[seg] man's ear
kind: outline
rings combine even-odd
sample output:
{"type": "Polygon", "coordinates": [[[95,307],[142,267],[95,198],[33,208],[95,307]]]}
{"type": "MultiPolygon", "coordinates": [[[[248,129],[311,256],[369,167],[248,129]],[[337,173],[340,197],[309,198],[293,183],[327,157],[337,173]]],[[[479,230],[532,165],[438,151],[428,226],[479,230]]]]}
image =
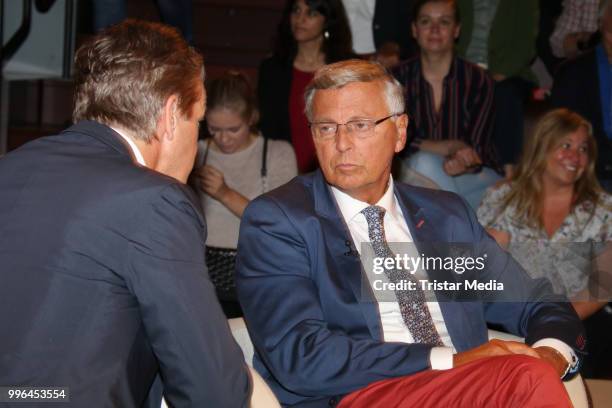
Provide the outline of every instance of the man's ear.
{"type": "Polygon", "coordinates": [[[404,113],[397,118],[395,122],[397,129],[397,139],[395,147],[395,152],[397,153],[404,149],[406,143],[407,133],[407,129],[409,121],[408,115],[404,113]]]}
{"type": "Polygon", "coordinates": [[[178,97],[175,93],[167,98],[163,106],[162,113],[160,120],[161,132],[161,136],[171,141],[174,137],[177,124],[179,119],[178,115],[180,114],[178,111],[178,97]]]}

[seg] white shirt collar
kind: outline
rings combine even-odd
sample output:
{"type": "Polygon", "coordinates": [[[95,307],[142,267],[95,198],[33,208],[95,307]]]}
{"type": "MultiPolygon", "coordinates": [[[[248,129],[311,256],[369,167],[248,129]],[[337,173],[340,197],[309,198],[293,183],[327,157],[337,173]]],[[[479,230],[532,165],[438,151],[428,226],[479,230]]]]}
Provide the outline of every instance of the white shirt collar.
{"type": "MultiPolygon", "coordinates": [[[[331,185],[332,192],[335,198],[341,213],[346,222],[350,222],[361,213],[361,211],[370,205],[366,202],[361,201],[354,198],[331,185]]],[[[397,213],[397,206],[394,194],[394,184],[392,176],[390,175],[387,189],[383,195],[378,201],[376,205],[383,207],[387,213],[393,216],[397,213]]]]}
{"type": "Polygon", "coordinates": [[[137,162],[139,164],[146,167],[146,163],[144,158],[141,152],[137,146],[131,139],[131,138],[127,136],[120,130],[114,127],[111,127],[112,131],[113,130],[121,136],[127,143],[131,150],[133,155],[137,162]]]}

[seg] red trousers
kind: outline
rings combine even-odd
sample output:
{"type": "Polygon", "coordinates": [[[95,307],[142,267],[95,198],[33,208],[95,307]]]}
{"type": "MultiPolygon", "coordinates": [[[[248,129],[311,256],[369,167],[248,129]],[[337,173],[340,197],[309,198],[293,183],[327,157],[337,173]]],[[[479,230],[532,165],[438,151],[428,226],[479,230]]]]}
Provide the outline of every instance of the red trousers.
{"type": "Polygon", "coordinates": [[[557,408],[572,407],[569,397],[561,381],[552,366],[542,360],[522,355],[508,355],[481,359],[451,370],[428,370],[412,375],[378,381],[348,395],[341,400],[339,408],[444,407],[546,407],[557,408]]]}

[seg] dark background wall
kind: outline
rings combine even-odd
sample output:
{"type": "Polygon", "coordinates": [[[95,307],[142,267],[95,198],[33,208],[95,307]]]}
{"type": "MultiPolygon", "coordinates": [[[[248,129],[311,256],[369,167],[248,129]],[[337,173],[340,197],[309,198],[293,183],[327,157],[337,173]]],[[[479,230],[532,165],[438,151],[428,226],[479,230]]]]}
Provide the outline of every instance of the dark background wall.
{"type": "MultiPolygon", "coordinates": [[[[285,0],[193,0],[194,44],[204,55],[207,77],[214,77],[228,69],[237,69],[246,73],[255,83],[258,64],[270,51],[285,0]]],[[[8,149],[11,150],[32,139],[44,135],[55,133],[70,124],[73,88],[71,80],[32,80],[12,82],[10,88],[8,149]]],[[[92,34],[92,13],[91,0],[79,0],[77,7],[77,26],[76,42],[77,46],[92,34]]],[[[144,19],[154,21],[161,21],[155,0],[127,0],[128,17],[144,19]]]]}

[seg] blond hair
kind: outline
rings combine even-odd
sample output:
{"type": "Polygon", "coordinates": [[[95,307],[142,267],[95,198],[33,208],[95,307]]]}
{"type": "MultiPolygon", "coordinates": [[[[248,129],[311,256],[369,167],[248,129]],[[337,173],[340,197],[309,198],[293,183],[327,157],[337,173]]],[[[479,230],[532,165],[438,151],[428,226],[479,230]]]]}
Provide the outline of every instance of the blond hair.
{"type": "Polygon", "coordinates": [[[574,184],[574,200],[572,204],[572,208],[584,202],[593,202],[593,209],[597,206],[602,190],[596,178],[595,167],[597,156],[597,148],[590,122],[580,115],[567,109],[563,108],[550,111],[539,120],[532,137],[527,139],[515,173],[512,179],[511,189],[502,202],[500,214],[509,206],[514,207],[520,221],[532,227],[542,228],[542,206],[543,194],[542,175],[546,168],[548,155],[557,147],[561,139],[583,127],[587,132],[588,163],[581,177],[574,184]]]}

